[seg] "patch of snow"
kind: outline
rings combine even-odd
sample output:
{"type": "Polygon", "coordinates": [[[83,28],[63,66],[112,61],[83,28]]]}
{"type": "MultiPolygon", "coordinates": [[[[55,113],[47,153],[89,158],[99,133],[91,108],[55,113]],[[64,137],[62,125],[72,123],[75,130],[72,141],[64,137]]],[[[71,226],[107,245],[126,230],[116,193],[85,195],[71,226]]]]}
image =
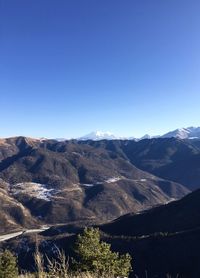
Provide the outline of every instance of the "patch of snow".
{"type": "Polygon", "coordinates": [[[118,181],[122,179],[121,177],[113,177],[108,179],[104,182],[109,183],[113,183],[118,181]]]}
{"type": "Polygon", "coordinates": [[[82,186],[89,187],[93,187],[97,185],[100,185],[104,183],[113,183],[118,181],[122,179],[122,177],[114,177],[106,179],[103,181],[101,181],[90,184],[81,184],[82,186]]]}
{"type": "Polygon", "coordinates": [[[64,142],[70,139],[64,138],[54,138],[56,139],[52,139],[57,141],[60,142],[64,142]]]}
{"type": "Polygon", "coordinates": [[[81,186],[80,188],[80,184],[70,184],[72,185],[63,189],[61,190],[63,191],[59,191],[56,193],[61,194],[63,193],[61,192],[67,192],[78,191],[82,191],[81,186]]]}
{"type": "Polygon", "coordinates": [[[91,184],[79,184],[82,186],[88,187],[92,187],[103,184],[105,182],[101,181],[96,182],[91,184]]]}
{"type": "Polygon", "coordinates": [[[174,198],[170,198],[169,200],[164,203],[167,204],[171,202],[178,200],[174,198]]]}
{"type": "Polygon", "coordinates": [[[142,178],[144,179],[131,179],[132,181],[137,182],[146,182],[148,180],[146,179],[142,178]]]}
{"type": "Polygon", "coordinates": [[[47,185],[38,183],[28,182],[23,182],[25,183],[20,183],[12,185],[11,185],[10,189],[10,193],[14,195],[23,194],[29,195],[29,196],[44,200],[49,201],[51,197],[55,191],[54,189],[49,189],[47,185]]]}
{"type": "Polygon", "coordinates": [[[82,184],[82,185],[88,187],[92,187],[96,185],[94,184],[82,184]]]}

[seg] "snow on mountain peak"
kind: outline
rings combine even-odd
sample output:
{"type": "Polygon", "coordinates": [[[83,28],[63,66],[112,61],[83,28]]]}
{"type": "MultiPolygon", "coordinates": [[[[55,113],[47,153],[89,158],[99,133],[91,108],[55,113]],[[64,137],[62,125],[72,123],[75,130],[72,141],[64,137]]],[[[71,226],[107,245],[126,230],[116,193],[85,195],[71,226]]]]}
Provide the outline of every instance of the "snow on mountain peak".
{"type": "Polygon", "coordinates": [[[108,131],[107,132],[99,131],[94,131],[96,132],[92,132],[82,137],[78,138],[78,140],[95,140],[93,141],[102,140],[111,140],[120,139],[120,138],[115,136],[115,135],[108,131]]]}
{"type": "Polygon", "coordinates": [[[164,138],[168,138],[173,137],[181,139],[187,139],[200,138],[200,127],[190,127],[186,128],[180,128],[173,131],[167,133],[160,137],[164,138]]]}
{"type": "Polygon", "coordinates": [[[144,139],[159,138],[171,138],[173,137],[181,139],[189,139],[200,138],[200,127],[190,127],[186,128],[179,128],[175,130],[169,132],[163,135],[159,136],[151,136],[147,134],[140,138],[130,137],[118,137],[113,134],[110,132],[109,131],[107,132],[98,131],[92,132],[82,137],[78,138],[78,140],[92,140],[96,141],[101,140],[118,140],[116,139],[123,140],[136,140],[136,141],[144,139]]]}
{"type": "MultiPolygon", "coordinates": [[[[191,127],[183,128],[179,128],[162,135],[150,136],[152,135],[146,134],[139,138],[133,137],[135,136],[130,137],[126,137],[116,136],[114,134],[109,131],[104,132],[99,130],[95,131],[92,132],[84,136],[75,139],[82,141],[91,140],[95,141],[102,140],[133,140],[137,141],[145,139],[160,138],[170,138],[174,137],[180,139],[196,139],[196,138],[200,139],[200,127],[196,127],[190,126],[191,127]]],[[[59,138],[61,139],[55,139],[58,141],[63,141],[68,140],[70,139],[59,138]]]]}

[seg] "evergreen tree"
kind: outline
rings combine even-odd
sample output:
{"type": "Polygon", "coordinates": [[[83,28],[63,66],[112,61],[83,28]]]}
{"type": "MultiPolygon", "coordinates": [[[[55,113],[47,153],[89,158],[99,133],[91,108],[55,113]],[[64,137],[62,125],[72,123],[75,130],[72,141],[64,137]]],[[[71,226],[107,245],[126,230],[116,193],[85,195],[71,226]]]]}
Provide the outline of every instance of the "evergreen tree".
{"type": "Polygon", "coordinates": [[[88,271],[100,275],[100,277],[104,275],[109,275],[113,277],[117,277],[122,276],[120,277],[128,276],[131,270],[131,258],[130,254],[120,255],[116,252],[112,252],[111,245],[100,241],[100,234],[99,229],[93,228],[85,228],[85,229],[82,235],[78,235],[78,238],[75,246],[75,250],[78,256],[79,260],[78,266],[81,271],[88,271]]]}
{"type": "Polygon", "coordinates": [[[14,278],[18,277],[17,260],[15,256],[8,250],[6,250],[1,254],[0,255],[0,278],[14,278]]]}

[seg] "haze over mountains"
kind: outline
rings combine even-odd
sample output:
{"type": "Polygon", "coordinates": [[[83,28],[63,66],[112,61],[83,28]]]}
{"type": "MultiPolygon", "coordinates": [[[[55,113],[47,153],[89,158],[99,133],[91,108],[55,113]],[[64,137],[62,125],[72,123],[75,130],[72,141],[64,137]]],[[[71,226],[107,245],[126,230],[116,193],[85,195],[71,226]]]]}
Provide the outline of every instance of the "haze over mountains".
{"type": "Polygon", "coordinates": [[[122,137],[116,136],[110,132],[95,131],[88,134],[79,138],[76,139],[81,140],[126,140],[130,140],[134,139],[135,140],[139,140],[155,138],[160,138],[158,137],[165,138],[171,138],[173,137],[181,139],[200,139],[200,127],[189,127],[187,128],[181,128],[174,130],[162,135],[152,136],[148,134],[146,134],[140,138],[137,138],[133,136],[131,137],[122,137]]]}

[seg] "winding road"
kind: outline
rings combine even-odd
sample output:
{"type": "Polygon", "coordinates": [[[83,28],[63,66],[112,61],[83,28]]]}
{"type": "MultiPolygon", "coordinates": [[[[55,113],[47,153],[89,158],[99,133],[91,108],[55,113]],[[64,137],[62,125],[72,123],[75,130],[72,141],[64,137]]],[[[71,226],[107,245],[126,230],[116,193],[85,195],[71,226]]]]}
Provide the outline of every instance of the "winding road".
{"type": "Polygon", "coordinates": [[[13,238],[17,237],[23,234],[36,233],[42,232],[49,229],[51,227],[49,226],[44,226],[38,229],[30,229],[24,230],[17,232],[7,234],[3,235],[0,235],[0,242],[2,242],[10,239],[13,238]]]}

